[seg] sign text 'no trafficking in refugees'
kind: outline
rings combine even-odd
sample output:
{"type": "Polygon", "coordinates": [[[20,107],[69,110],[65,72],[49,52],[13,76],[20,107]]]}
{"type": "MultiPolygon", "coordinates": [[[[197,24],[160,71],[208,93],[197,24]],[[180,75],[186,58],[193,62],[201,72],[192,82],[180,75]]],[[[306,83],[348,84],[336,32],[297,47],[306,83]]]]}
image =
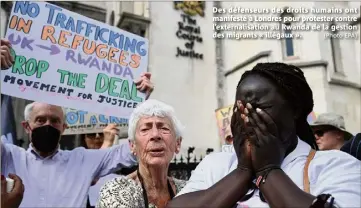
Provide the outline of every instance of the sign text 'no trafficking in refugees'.
{"type": "Polygon", "coordinates": [[[15,62],[10,70],[1,71],[2,93],[21,98],[38,101],[71,108],[85,110],[91,112],[127,118],[137,105],[144,100],[145,95],[137,90],[133,80],[139,79],[141,73],[146,71],[148,60],[148,41],[144,38],[66,10],[45,2],[32,2],[16,1],[13,6],[6,35],[13,48],[12,53],[15,57],[15,62]]]}

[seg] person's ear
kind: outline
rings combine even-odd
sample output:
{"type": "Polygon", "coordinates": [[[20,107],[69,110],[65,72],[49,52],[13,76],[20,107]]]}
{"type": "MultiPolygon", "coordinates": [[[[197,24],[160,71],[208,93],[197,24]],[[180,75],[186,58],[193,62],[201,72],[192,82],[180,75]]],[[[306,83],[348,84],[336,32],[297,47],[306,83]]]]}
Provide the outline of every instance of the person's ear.
{"type": "Polygon", "coordinates": [[[61,132],[61,136],[64,132],[68,127],[69,126],[65,123],[64,122],[63,127],[61,132]]]}
{"type": "Polygon", "coordinates": [[[180,138],[176,140],[176,147],[175,152],[177,155],[180,151],[182,139],[182,137],[180,137],[180,138]]]}
{"type": "Polygon", "coordinates": [[[31,129],[28,121],[22,121],[21,124],[23,127],[26,133],[29,134],[31,133],[31,129]]]}
{"type": "Polygon", "coordinates": [[[344,132],[340,131],[337,131],[337,135],[339,140],[344,141],[345,137],[345,136],[344,132]]]}
{"type": "Polygon", "coordinates": [[[134,141],[130,141],[129,139],[129,144],[131,151],[132,154],[135,155],[136,155],[136,145],[134,141]]]}

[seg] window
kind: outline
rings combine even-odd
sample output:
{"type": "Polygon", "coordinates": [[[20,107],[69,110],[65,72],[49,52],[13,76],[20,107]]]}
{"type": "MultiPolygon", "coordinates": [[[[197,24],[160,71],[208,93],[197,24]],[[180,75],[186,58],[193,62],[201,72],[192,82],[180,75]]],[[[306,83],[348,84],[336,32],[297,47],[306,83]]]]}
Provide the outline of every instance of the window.
{"type": "Polygon", "coordinates": [[[91,5],[86,4],[86,2],[80,2],[82,3],[77,2],[57,1],[47,1],[50,3],[58,6],[68,10],[82,15],[101,22],[105,22],[106,20],[106,13],[105,9],[96,7],[91,5]]]}
{"type": "Polygon", "coordinates": [[[342,63],[342,58],[341,49],[340,40],[339,38],[335,38],[332,35],[338,35],[338,31],[332,29],[335,28],[336,24],[335,22],[331,22],[329,32],[331,33],[330,42],[332,56],[332,60],[334,67],[334,72],[343,74],[342,63]]]}
{"type": "Polygon", "coordinates": [[[148,18],[138,15],[131,13],[126,12],[122,12],[119,22],[117,23],[117,27],[124,30],[134,34],[138,35],[142,37],[146,37],[147,35],[147,31],[149,27],[150,21],[148,18]]]}
{"type": "Polygon", "coordinates": [[[285,34],[286,37],[282,40],[282,44],[283,52],[285,58],[289,57],[293,57],[295,56],[294,49],[294,42],[292,37],[290,37],[291,33],[292,35],[291,22],[285,21],[287,22],[283,21],[285,18],[286,17],[294,17],[294,14],[285,12],[281,14],[282,22],[280,23],[281,25],[281,33],[285,34]]]}

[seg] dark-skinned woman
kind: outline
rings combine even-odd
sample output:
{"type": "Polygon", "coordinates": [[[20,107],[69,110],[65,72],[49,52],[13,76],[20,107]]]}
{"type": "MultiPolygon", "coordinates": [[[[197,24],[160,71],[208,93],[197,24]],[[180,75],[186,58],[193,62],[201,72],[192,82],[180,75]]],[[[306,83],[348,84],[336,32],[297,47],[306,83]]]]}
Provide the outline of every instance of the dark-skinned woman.
{"type": "Polygon", "coordinates": [[[313,134],[307,122],[307,115],[313,110],[313,103],[312,92],[301,70],[294,66],[281,63],[259,63],[250,71],[245,72],[238,83],[231,127],[234,138],[234,145],[235,153],[215,153],[208,156],[198,165],[184,189],[168,204],[167,208],[178,207],[210,207],[214,208],[251,207],[270,207],[283,208],[298,207],[302,208],[315,207],[319,208],[328,207],[361,207],[361,163],[348,154],[337,150],[316,152],[317,148],[313,134]]]}

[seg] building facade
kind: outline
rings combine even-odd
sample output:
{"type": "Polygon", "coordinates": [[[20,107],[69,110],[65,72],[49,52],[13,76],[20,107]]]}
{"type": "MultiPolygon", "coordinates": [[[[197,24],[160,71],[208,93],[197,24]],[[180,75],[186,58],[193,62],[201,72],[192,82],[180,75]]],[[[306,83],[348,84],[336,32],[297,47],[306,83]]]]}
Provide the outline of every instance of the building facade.
{"type": "MultiPolygon", "coordinates": [[[[360,132],[361,128],[361,86],[360,53],[360,2],[205,2],[202,7],[205,15],[199,15],[196,11],[202,11],[198,7],[199,2],[194,4],[186,4],[170,2],[117,2],[109,8],[107,13],[115,13],[115,22],[121,22],[123,14],[134,14],[136,19],[145,18],[147,23],[143,24],[143,30],[150,42],[149,70],[153,73],[153,80],[157,86],[153,96],[174,106],[181,119],[186,125],[185,144],[198,147],[211,147],[219,151],[220,144],[214,112],[215,109],[234,103],[235,88],[242,74],[253,67],[257,62],[283,62],[295,65],[302,69],[313,91],[314,103],[314,112],[318,114],[326,112],[334,112],[345,116],[346,128],[353,133],[360,132]],[[245,39],[241,40],[229,39],[213,39],[213,16],[223,16],[219,14],[213,14],[212,7],[225,8],[235,7],[254,8],[296,8],[358,8],[357,14],[348,14],[348,16],[357,16],[357,21],[349,22],[350,25],[357,25],[358,31],[353,31],[359,38],[353,39],[325,38],[325,33],[331,33],[333,31],[301,32],[303,39],[271,39],[257,40],[245,39]],[[203,59],[176,56],[175,48],[181,48],[186,40],[176,37],[183,14],[188,14],[196,24],[190,24],[195,27],[199,26],[201,32],[194,34],[202,37],[202,42],[194,41],[194,52],[203,54],[203,59]]],[[[284,18],[288,16],[296,16],[300,14],[289,12],[279,14],[284,18]]],[[[326,25],[339,24],[336,22],[326,22],[326,25]]],[[[292,31],[280,31],[284,33],[292,33],[292,31]]]]}
{"type": "MultiPolygon", "coordinates": [[[[314,111],[318,114],[328,112],[333,112],[345,116],[346,127],[351,133],[361,132],[361,113],[360,108],[361,104],[360,47],[360,2],[248,2],[232,2],[228,3],[222,2],[222,6],[226,8],[233,7],[241,7],[245,5],[249,8],[267,8],[270,10],[275,7],[282,8],[298,8],[358,8],[358,14],[333,14],[333,16],[353,16],[357,17],[357,21],[347,23],[350,25],[356,25],[358,30],[353,33],[358,34],[358,38],[353,39],[337,38],[325,38],[325,33],[332,33],[332,31],[319,31],[315,32],[303,31],[295,31],[302,34],[303,38],[291,40],[287,39],[279,40],[272,39],[256,40],[235,40],[229,39],[224,42],[226,49],[224,54],[225,60],[225,73],[227,85],[227,97],[228,103],[234,103],[235,88],[243,72],[251,68],[258,62],[283,62],[295,65],[302,69],[305,74],[306,78],[312,89],[314,100],[314,111]]],[[[280,16],[285,15],[298,17],[296,13],[281,13],[280,16]]],[[[335,22],[325,22],[325,24],[342,24],[335,22]]],[[[281,31],[285,33],[293,31],[281,31]]]]}

